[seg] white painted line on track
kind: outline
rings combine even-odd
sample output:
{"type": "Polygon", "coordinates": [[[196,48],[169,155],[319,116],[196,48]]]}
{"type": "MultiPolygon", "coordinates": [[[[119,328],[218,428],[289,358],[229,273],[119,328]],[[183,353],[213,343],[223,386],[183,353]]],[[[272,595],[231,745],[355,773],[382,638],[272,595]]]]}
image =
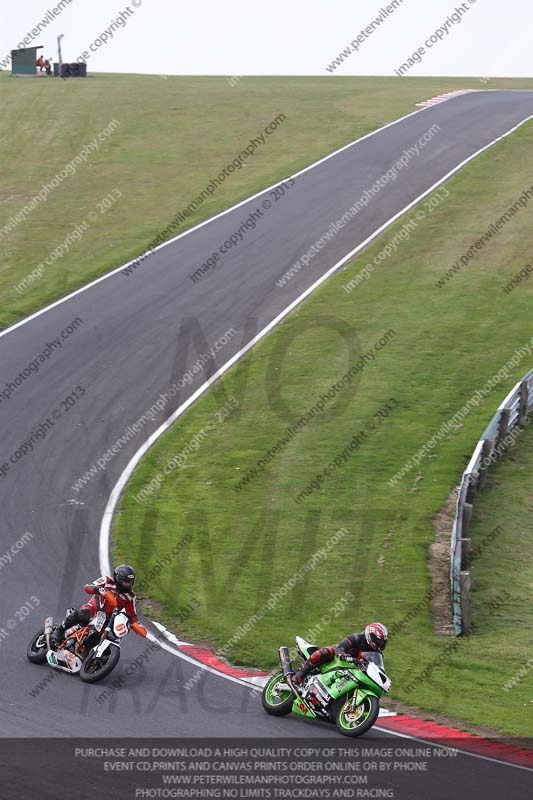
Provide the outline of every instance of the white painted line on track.
{"type": "Polygon", "coordinates": [[[203,670],[236,683],[244,686],[249,689],[252,688],[260,690],[262,686],[251,683],[252,679],[242,679],[222,673],[218,670],[203,663],[198,661],[192,657],[178,650],[161,639],[161,635],[157,636],[148,631],[146,638],[151,642],[155,642],[163,649],[173,655],[178,657],[194,666],[199,670],[203,670]]]}

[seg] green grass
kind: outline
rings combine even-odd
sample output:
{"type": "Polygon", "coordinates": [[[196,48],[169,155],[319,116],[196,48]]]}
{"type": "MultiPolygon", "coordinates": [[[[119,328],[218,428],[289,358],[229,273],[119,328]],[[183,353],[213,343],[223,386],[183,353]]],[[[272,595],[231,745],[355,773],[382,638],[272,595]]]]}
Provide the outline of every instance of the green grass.
{"type": "Polygon", "coordinates": [[[143,252],[150,241],[184,208],[231,159],[278,114],[285,113],[287,120],[255,155],[188,219],[193,225],[361,135],[415,108],[415,103],[438,92],[461,87],[533,86],[532,81],[493,81],[482,85],[478,79],[318,78],[245,78],[233,88],[222,78],[193,78],[127,75],[99,75],[83,80],[16,79],[1,71],[0,84],[2,163],[2,188],[0,194],[0,230],[25,204],[115,118],[121,126],[73,177],[68,177],[30,216],[0,241],[3,256],[0,266],[0,327],[4,327],[143,252]],[[41,264],[114,188],[122,192],[123,198],[95,222],[63,258],[46,267],[43,276],[20,295],[14,287],[41,264]]]}
{"type": "MultiPolygon", "coordinates": [[[[317,637],[321,643],[333,642],[375,617],[393,625],[425,598],[429,588],[428,548],[433,538],[432,520],[457,481],[476,442],[509,388],[532,364],[526,357],[493,394],[394,489],[387,481],[530,337],[531,283],[525,283],[508,296],[501,289],[530,258],[530,214],[517,214],[498,237],[442,290],[434,286],[439,277],[532,182],[528,169],[533,141],[531,123],[469,165],[446,185],[451,195],[359,289],[349,295],[342,289],[402,226],[402,220],[345,269],[328,281],[200,400],[150,452],[132,478],[123,497],[115,525],[115,556],[139,563],[139,587],[156,604],[147,608],[170,626],[192,596],[200,607],[178,627],[181,634],[222,647],[341,525],[349,532],[326,559],[226,651],[233,662],[273,666],[278,646],[320,622],[338,599],[351,592],[353,599],[339,615],[329,614],[317,637]],[[363,372],[360,379],[297,435],[256,478],[237,493],[233,488],[243,475],[355,360],[391,328],[396,335],[363,372]],[[293,499],[392,396],[399,405],[355,454],[300,505],[293,499]],[[239,400],[239,410],[217,426],[180,469],[167,476],[160,490],[140,504],[134,498],[154,475],[193,438],[232,396],[239,400]],[[144,577],[186,532],[193,541],[152,581],[144,577]]],[[[425,709],[518,734],[530,734],[530,725],[510,693],[502,692],[502,614],[516,662],[527,655],[526,635],[533,616],[523,602],[517,615],[512,604],[493,614],[478,607],[509,586],[502,564],[488,568],[486,593],[481,600],[476,584],[476,617],[482,628],[447,658],[413,694],[403,688],[451,643],[433,634],[430,613],[423,610],[389,645],[388,666],[394,680],[393,697],[425,709]]],[[[521,541],[522,535],[510,526],[507,535],[521,541]]]]}
{"type": "Polygon", "coordinates": [[[530,425],[522,433],[516,445],[491,469],[485,489],[476,497],[470,534],[476,553],[470,567],[473,583],[472,601],[476,632],[473,645],[483,651],[485,659],[493,664],[494,683],[490,690],[493,703],[502,705],[502,711],[523,720],[520,732],[531,732],[531,708],[533,693],[532,627],[533,621],[531,590],[533,583],[533,538],[531,532],[531,517],[533,510],[533,490],[531,480],[533,469],[533,430],[530,425]],[[530,668],[519,682],[499,697],[501,686],[518,673],[529,661],[530,668]],[[493,540],[490,533],[499,525],[501,530],[493,540]],[[483,547],[484,540],[492,542],[483,547]]]}

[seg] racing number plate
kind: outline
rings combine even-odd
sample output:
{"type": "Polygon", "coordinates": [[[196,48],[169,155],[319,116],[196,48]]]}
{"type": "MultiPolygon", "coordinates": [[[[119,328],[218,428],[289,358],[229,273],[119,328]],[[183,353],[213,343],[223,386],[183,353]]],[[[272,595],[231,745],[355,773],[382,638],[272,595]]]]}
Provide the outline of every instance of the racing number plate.
{"type": "Polygon", "coordinates": [[[106,614],[102,611],[98,611],[98,612],[94,619],[94,626],[97,631],[100,632],[106,621],[106,614]]]}

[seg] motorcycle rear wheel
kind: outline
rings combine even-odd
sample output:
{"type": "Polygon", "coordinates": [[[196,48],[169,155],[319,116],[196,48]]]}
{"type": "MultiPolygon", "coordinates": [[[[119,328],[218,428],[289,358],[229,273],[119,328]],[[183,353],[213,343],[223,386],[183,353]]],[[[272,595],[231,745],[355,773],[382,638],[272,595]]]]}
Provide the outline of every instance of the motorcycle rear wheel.
{"type": "Polygon", "coordinates": [[[335,701],[333,715],[338,731],[346,736],[355,737],[363,734],[369,730],[374,724],[378,718],[380,705],[378,698],[372,695],[367,695],[357,707],[353,713],[349,713],[349,708],[352,698],[346,695],[335,701]]]}
{"type": "Polygon", "coordinates": [[[46,663],[46,659],[47,647],[44,629],[42,629],[34,635],[27,647],[27,657],[30,662],[36,664],[42,664],[46,663]]]}
{"type": "Polygon", "coordinates": [[[262,704],[264,709],[268,714],[276,716],[285,716],[291,712],[294,700],[294,694],[290,691],[283,691],[278,694],[275,690],[277,684],[283,681],[284,677],[281,673],[270,678],[263,690],[262,697],[262,704]]]}
{"type": "Polygon", "coordinates": [[[92,649],[83,661],[80,671],[80,677],[84,682],[93,683],[99,681],[108,675],[116,666],[120,658],[120,648],[111,644],[104,652],[99,659],[95,653],[96,648],[92,649]]]}

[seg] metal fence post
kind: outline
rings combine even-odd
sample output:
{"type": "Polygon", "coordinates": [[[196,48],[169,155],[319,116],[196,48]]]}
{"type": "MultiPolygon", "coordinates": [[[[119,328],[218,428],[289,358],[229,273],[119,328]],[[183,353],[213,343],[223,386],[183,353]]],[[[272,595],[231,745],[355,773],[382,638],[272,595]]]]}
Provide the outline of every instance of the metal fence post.
{"type": "Polygon", "coordinates": [[[500,420],[497,437],[497,446],[501,443],[506,436],[509,429],[509,425],[510,409],[505,408],[501,410],[500,420]]]}
{"type": "Polygon", "coordinates": [[[520,388],[520,395],[519,418],[519,424],[523,426],[528,415],[529,399],[529,386],[528,381],[522,381],[520,388]]]}
{"type": "Polygon", "coordinates": [[[460,577],[461,589],[462,630],[464,634],[470,633],[472,629],[472,618],[471,595],[471,577],[469,571],[461,571],[460,577]]]}
{"type": "Polygon", "coordinates": [[[484,440],[483,445],[482,451],[481,468],[480,466],[478,485],[479,489],[483,489],[486,482],[488,471],[488,467],[490,463],[491,452],[492,446],[490,440],[484,440]]]}

